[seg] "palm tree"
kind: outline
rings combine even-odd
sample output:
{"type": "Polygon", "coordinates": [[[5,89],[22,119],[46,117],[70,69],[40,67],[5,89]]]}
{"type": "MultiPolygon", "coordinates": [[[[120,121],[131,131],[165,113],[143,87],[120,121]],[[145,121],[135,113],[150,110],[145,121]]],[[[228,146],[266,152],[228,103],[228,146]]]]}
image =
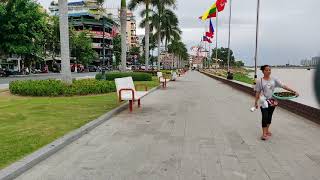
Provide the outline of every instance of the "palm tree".
{"type": "MultiPolygon", "coordinates": [[[[168,52],[174,54],[174,59],[177,59],[177,64],[178,68],[181,68],[182,64],[188,59],[188,51],[185,44],[182,42],[178,40],[173,40],[171,44],[168,45],[168,52]]],[[[172,67],[174,67],[174,60],[172,63],[172,67]]]]}
{"type": "MultiPolygon", "coordinates": [[[[146,13],[145,16],[146,22],[149,22],[149,16],[150,4],[152,0],[131,0],[131,1],[128,7],[129,7],[130,10],[136,9],[138,5],[144,4],[145,6],[146,13]]],[[[149,43],[150,31],[150,27],[149,23],[146,23],[145,28],[145,69],[148,70],[149,62],[149,43]]]]}
{"type": "Polygon", "coordinates": [[[175,6],[176,0],[153,0],[153,5],[156,7],[157,11],[154,18],[153,19],[156,26],[155,27],[157,31],[156,33],[158,46],[157,44],[158,50],[158,62],[157,67],[159,71],[160,69],[160,65],[161,61],[160,57],[161,49],[161,44],[163,37],[161,37],[162,26],[163,22],[165,22],[168,17],[172,21],[176,20],[174,12],[167,8],[167,6],[175,6]]]}
{"type": "Polygon", "coordinates": [[[69,39],[69,35],[68,16],[68,7],[67,0],[59,0],[59,12],[60,32],[61,52],[61,67],[62,79],[65,83],[70,84],[72,84],[72,79],[70,67],[70,58],[69,39]]]}
{"type": "Polygon", "coordinates": [[[121,26],[121,65],[122,63],[121,69],[122,71],[126,71],[126,54],[127,48],[126,39],[126,35],[127,17],[127,13],[126,0],[121,0],[120,20],[121,26]]]}
{"type": "MultiPolygon", "coordinates": [[[[170,37],[174,37],[175,39],[179,39],[181,31],[178,27],[178,19],[176,15],[170,7],[175,7],[175,4],[176,0],[154,0],[152,1],[154,8],[155,6],[155,10],[150,10],[150,18],[149,20],[151,33],[154,30],[156,30],[155,35],[157,37],[158,57],[158,68],[160,71],[160,61],[161,45],[161,41],[162,43],[165,38],[166,40],[166,45],[172,38],[170,37]],[[169,30],[168,34],[164,32],[168,30],[169,28],[169,30]]],[[[146,23],[146,19],[145,19],[141,22],[140,27],[145,27],[146,23]]],[[[144,17],[146,10],[142,11],[141,16],[144,17]]]]}

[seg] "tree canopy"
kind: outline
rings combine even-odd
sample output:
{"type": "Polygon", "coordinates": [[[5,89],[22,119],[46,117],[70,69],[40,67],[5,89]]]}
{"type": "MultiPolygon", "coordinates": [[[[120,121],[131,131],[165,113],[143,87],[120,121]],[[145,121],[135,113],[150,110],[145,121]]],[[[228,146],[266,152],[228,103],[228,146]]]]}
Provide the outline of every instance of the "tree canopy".
{"type": "Polygon", "coordinates": [[[77,58],[75,59],[78,63],[79,62],[86,66],[90,63],[92,62],[92,60],[98,56],[96,52],[92,49],[92,40],[90,37],[90,36],[89,32],[85,31],[78,32],[72,29],[70,31],[70,42],[71,56],[77,58]]]}
{"type": "Polygon", "coordinates": [[[40,5],[34,1],[30,0],[10,0],[5,3],[0,3],[0,44],[0,50],[3,54],[11,55],[15,54],[24,57],[37,57],[41,56],[44,52],[45,39],[47,35],[48,31],[47,20],[48,16],[40,5]]]}

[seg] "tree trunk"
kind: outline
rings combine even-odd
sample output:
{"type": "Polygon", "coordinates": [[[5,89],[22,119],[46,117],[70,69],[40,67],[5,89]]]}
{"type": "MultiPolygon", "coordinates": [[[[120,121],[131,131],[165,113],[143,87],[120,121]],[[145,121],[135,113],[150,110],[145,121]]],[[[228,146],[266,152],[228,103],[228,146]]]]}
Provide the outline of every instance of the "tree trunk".
{"type": "Polygon", "coordinates": [[[70,58],[69,39],[69,35],[68,16],[68,11],[67,0],[59,0],[59,16],[60,32],[61,52],[61,69],[62,79],[65,83],[70,84],[72,84],[72,79],[70,67],[70,58]]]}
{"type": "Polygon", "coordinates": [[[127,13],[126,4],[124,1],[121,6],[120,16],[121,30],[121,71],[126,71],[126,57],[127,49],[126,38],[127,20],[127,13]]]}
{"type": "Polygon", "coordinates": [[[149,0],[147,0],[146,3],[146,17],[145,34],[145,70],[148,70],[149,69],[148,65],[149,67],[149,42],[150,32],[149,15],[149,0]]]}
{"type": "Polygon", "coordinates": [[[160,72],[161,59],[160,57],[161,51],[161,34],[159,29],[158,31],[158,62],[157,66],[159,67],[157,67],[160,72]]]}

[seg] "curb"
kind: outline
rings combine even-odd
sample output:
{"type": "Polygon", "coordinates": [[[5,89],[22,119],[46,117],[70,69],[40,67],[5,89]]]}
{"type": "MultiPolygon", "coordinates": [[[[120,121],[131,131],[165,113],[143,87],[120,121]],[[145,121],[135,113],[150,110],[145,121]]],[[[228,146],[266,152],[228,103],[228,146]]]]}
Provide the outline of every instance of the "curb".
{"type": "MultiPolygon", "coordinates": [[[[43,147],[29,155],[17,161],[4,169],[0,170],[0,180],[11,180],[19,176],[36,165],[42,161],[46,159],[60,150],[78,139],[100,125],[108,120],[115,115],[118,114],[128,108],[129,103],[127,102],[110,111],[96,119],[75,130],[70,132],[49,144],[43,147]]],[[[152,93],[161,87],[160,85],[153,88],[149,91],[147,95],[152,93]]]]}

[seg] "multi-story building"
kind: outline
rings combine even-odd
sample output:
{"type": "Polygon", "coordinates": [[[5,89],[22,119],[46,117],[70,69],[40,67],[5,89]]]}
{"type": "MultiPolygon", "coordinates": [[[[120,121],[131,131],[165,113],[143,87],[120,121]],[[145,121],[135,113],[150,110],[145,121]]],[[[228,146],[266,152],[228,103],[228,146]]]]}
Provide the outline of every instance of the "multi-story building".
{"type": "MultiPolygon", "coordinates": [[[[126,40],[127,48],[127,52],[129,52],[132,47],[140,47],[139,40],[139,38],[136,33],[137,25],[135,17],[133,13],[129,10],[127,10],[127,25],[126,27],[127,31],[126,40]]],[[[112,8],[107,8],[107,12],[112,16],[115,21],[120,23],[120,12],[118,9],[112,8]]]]}
{"type": "Polygon", "coordinates": [[[311,60],[305,59],[306,60],[301,60],[300,64],[303,66],[318,66],[316,65],[320,63],[320,56],[315,56],[317,57],[312,57],[312,59],[311,60]]]}
{"type": "MultiPolygon", "coordinates": [[[[114,30],[119,28],[117,28],[118,24],[113,20],[111,16],[105,14],[100,12],[96,0],[81,0],[77,1],[68,3],[68,13],[70,26],[71,26],[77,31],[89,30],[92,36],[92,48],[96,51],[100,58],[94,60],[94,64],[101,65],[104,61],[107,65],[107,63],[111,63],[112,59],[112,51],[113,47],[112,42],[114,30]],[[105,48],[103,52],[103,44],[105,44],[105,48]]],[[[51,15],[58,15],[59,11],[58,2],[53,0],[49,8],[51,15]]]]}
{"type": "Polygon", "coordinates": [[[136,33],[136,22],[135,17],[132,12],[128,10],[127,13],[127,43],[128,51],[133,47],[139,47],[139,39],[136,33]]]}

